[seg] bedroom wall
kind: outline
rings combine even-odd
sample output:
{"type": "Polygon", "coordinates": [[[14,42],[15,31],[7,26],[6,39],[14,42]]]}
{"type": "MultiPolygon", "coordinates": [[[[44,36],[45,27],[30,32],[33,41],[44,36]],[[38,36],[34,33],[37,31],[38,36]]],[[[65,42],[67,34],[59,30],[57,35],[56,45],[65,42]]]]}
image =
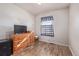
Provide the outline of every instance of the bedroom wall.
{"type": "Polygon", "coordinates": [[[73,55],[75,55],[79,56],[79,4],[75,3],[77,4],[71,4],[70,7],[70,15],[69,15],[70,17],[69,26],[70,24],[69,29],[69,46],[71,50],[73,55]]]}
{"type": "Polygon", "coordinates": [[[56,44],[68,46],[68,23],[69,25],[68,20],[69,12],[68,8],[64,8],[62,9],[55,10],[53,11],[54,10],[50,11],[46,12],[47,13],[42,13],[36,16],[36,30],[35,30],[37,35],[41,38],[38,40],[47,42],[51,43],[55,43],[56,44]],[[40,23],[41,19],[40,18],[44,16],[53,16],[54,18],[54,33],[55,37],[54,37],[40,36],[40,32],[41,34],[40,29],[40,23]]]}
{"type": "Polygon", "coordinates": [[[0,4],[0,39],[4,39],[9,37],[9,35],[13,33],[13,31],[14,27],[13,29],[14,24],[22,25],[26,25],[28,28],[28,30],[34,31],[34,16],[26,11],[15,5],[11,4],[0,4]]]}

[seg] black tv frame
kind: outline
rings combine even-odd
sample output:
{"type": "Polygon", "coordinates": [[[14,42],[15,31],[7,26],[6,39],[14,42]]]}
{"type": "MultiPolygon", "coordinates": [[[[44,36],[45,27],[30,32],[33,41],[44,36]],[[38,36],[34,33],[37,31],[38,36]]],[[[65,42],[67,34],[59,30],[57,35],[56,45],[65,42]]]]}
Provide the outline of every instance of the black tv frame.
{"type": "Polygon", "coordinates": [[[14,25],[14,32],[15,34],[19,34],[22,33],[27,32],[27,26],[23,25],[14,25]]]}

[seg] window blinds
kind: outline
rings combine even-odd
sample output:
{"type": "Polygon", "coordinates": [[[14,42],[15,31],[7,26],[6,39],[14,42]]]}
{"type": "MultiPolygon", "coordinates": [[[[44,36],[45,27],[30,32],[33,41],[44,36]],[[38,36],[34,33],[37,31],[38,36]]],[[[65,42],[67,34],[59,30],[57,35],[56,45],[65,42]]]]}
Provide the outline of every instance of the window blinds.
{"type": "Polygon", "coordinates": [[[49,36],[54,37],[54,33],[53,24],[54,19],[53,21],[53,16],[47,16],[45,17],[41,17],[41,35],[44,36],[49,36]]]}

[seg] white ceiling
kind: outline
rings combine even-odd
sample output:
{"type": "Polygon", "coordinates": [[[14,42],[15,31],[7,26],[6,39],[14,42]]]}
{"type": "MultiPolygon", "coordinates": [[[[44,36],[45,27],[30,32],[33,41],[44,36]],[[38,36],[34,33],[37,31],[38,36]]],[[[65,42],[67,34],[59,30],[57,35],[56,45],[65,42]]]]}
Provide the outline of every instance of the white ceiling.
{"type": "Polygon", "coordinates": [[[17,3],[14,5],[16,5],[26,10],[35,15],[40,13],[48,11],[57,9],[64,8],[68,7],[70,5],[67,3],[41,3],[41,5],[40,5],[36,3],[17,3]]]}

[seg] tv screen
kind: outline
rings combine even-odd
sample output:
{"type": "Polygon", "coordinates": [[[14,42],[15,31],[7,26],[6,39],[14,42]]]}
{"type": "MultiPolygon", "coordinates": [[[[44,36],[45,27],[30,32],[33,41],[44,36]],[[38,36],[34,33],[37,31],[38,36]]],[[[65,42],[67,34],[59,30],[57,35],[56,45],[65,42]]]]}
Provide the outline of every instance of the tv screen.
{"type": "Polygon", "coordinates": [[[14,25],[14,33],[18,34],[21,33],[26,32],[27,31],[27,27],[23,25],[14,25]]]}

